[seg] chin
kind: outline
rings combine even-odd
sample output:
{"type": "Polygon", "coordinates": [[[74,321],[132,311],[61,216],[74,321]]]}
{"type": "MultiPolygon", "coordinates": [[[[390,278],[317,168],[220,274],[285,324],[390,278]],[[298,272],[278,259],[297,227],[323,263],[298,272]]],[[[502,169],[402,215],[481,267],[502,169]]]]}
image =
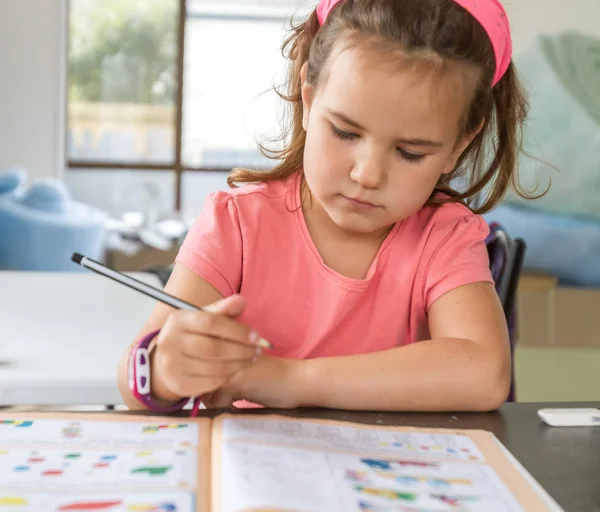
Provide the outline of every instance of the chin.
{"type": "Polygon", "coordinates": [[[334,214],[330,216],[333,222],[340,228],[348,232],[365,235],[385,229],[388,225],[373,221],[365,217],[349,214],[334,214]]]}

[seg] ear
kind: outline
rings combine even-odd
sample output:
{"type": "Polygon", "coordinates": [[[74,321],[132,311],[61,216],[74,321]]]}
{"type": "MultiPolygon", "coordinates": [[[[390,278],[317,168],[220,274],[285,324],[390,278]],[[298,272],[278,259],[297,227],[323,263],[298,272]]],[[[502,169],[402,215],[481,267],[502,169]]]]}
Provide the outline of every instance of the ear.
{"type": "Polygon", "coordinates": [[[303,114],[302,125],[305,131],[307,130],[310,111],[314,97],[314,85],[307,83],[307,78],[308,62],[305,62],[301,69],[301,94],[303,105],[303,114]]]}
{"type": "Polygon", "coordinates": [[[462,137],[457,143],[446,168],[444,170],[442,174],[448,174],[452,172],[455,168],[457,162],[460,157],[476,136],[480,133],[483,128],[485,124],[485,119],[482,119],[478,127],[472,132],[462,137]]]}

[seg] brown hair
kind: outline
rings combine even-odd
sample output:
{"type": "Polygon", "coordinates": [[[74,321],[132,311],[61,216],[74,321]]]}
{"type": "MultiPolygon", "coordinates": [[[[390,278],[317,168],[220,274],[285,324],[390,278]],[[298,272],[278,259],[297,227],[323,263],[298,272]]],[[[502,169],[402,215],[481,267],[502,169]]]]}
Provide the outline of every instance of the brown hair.
{"type": "Polygon", "coordinates": [[[286,93],[278,93],[286,102],[291,114],[280,135],[285,147],[278,151],[263,149],[264,154],[280,162],[269,172],[235,169],[228,178],[228,184],[233,187],[240,183],[261,182],[285,179],[302,168],[306,136],[302,125],[303,105],[301,95],[301,68],[308,61],[307,82],[316,85],[337,41],[343,36],[368,38],[387,45],[392,42],[413,60],[440,60],[468,64],[479,70],[469,109],[463,120],[463,133],[474,133],[483,121],[483,127],[459,158],[454,171],[441,177],[428,204],[441,204],[445,202],[463,202],[478,214],[487,212],[503,199],[510,187],[523,197],[529,197],[518,184],[517,162],[522,143],[522,127],[528,111],[528,104],[516,70],[512,63],[495,87],[491,87],[495,69],[495,59],[492,45],[483,27],[465,10],[452,0],[345,0],[333,9],[321,28],[314,11],[305,22],[293,27],[283,46],[284,55],[291,60],[286,93]],[[457,178],[465,184],[460,191],[454,188],[453,183],[457,178]]]}

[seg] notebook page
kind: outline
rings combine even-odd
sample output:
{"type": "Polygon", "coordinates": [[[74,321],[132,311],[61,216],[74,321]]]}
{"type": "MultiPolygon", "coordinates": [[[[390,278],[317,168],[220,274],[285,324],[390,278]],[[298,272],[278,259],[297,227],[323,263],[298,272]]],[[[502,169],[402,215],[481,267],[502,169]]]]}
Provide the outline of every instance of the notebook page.
{"type": "Polygon", "coordinates": [[[56,416],[38,413],[17,416],[0,414],[0,509],[24,512],[46,512],[78,510],[184,512],[208,511],[208,503],[210,420],[197,421],[118,415],[70,415],[56,416]],[[204,451],[206,458],[199,456],[204,451]]]}
{"type": "Polygon", "coordinates": [[[542,507],[544,502],[515,469],[495,442],[495,438],[486,432],[380,428],[314,420],[299,420],[268,416],[235,418],[230,416],[216,419],[213,429],[213,510],[244,512],[273,509],[291,511],[347,511],[370,512],[396,511],[409,512],[439,512],[455,510],[478,512],[523,512],[527,510],[550,510],[542,507]],[[498,472],[511,475],[509,488],[498,472]]]}

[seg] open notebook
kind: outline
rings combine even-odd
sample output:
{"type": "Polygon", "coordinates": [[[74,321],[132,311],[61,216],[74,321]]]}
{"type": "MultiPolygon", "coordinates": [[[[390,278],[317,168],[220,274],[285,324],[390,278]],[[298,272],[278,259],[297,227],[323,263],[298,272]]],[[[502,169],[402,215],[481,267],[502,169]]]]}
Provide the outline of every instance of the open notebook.
{"type": "Polygon", "coordinates": [[[474,511],[481,512],[540,512],[561,510],[490,432],[471,430],[462,431],[372,426],[317,420],[302,420],[280,416],[222,415],[214,419],[163,418],[110,414],[0,413],[0,511],[35,512],[91,511],[126,512],[273,512],[277,511],[404,512],[474,511]]]}

